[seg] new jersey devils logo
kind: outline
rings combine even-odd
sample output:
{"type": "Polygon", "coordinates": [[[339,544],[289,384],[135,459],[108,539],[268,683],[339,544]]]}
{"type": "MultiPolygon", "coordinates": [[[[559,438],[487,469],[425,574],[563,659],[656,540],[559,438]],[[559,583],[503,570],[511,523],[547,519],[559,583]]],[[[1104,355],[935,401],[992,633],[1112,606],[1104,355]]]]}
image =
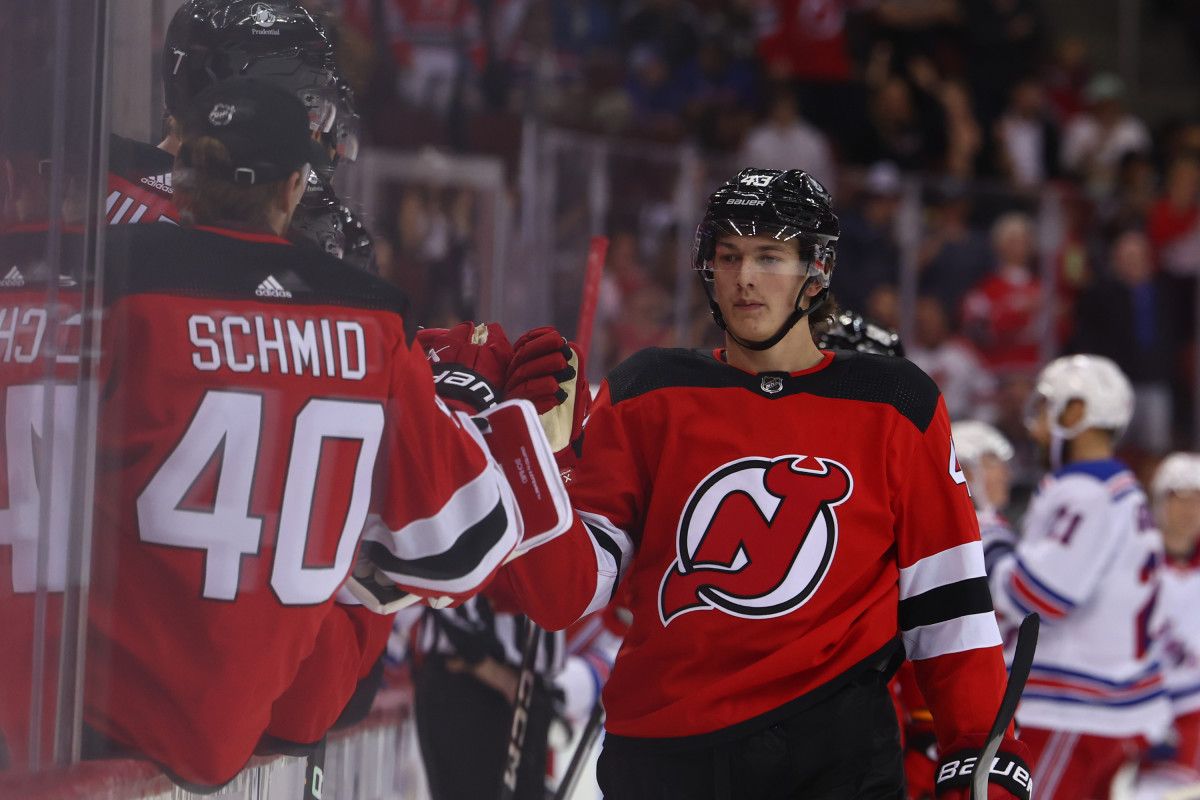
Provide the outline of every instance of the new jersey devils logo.
{"type": "Polygon", "coordinates": [[[745,619],[783,616],[810,600],[829,570],[837,546],[838,524],[834,508],[849,498],[853,490],[853,477],[843,465],[830,459],[788,455],[773,459],[745,458],[725,464],[706,477],[691,495],[681,517],[677,537],[677,557],[665,573],[660,586],[659,611],[664,627],[686,612],[716,609],[745,619]]]}

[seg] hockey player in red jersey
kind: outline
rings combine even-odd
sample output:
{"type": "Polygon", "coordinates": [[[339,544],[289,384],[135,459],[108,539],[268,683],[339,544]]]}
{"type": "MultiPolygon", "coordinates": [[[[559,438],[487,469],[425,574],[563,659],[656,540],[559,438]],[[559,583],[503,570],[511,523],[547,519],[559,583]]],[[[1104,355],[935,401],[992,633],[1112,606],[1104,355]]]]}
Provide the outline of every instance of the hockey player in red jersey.
{"type": "MultiPolygon", "coordinates": [[[[323,210],[333,168],[340,156],[353,157],[357,144],[352,92],[338,81],[333,48],[322,27],[297,0],[189,0],[178,9],[168,27],[162,53],[162,78],[166,106],[165,133],[157,146],[113,135],[110,146],[106,217],[110,224],[177,222],[179,217],[173,200],[172,165],[180,144],[178,118],[198,93],[216,81],[237,76],[258,78],[293,92],[306,104],[311,134],[326,146],[326,156],[314,154],[314,171],[310,176],[313,191],[307,193],[298,214],[303,217],[323,210]]],[[[344,256],[346,235],[339,231],[338,257],[344,256]]],[[[349,211],[338,203],[338,217],[349,211]]],[[[303,238],[308,229],[297,230],[303,238]]]]}
{"type": "Polygon", "coordinates": [[[281,237],[303,189],[312,146],[303,105],[291,93],[254,79],[236,79],[205,89],[185,122],[174,182],[185,226],[124,226],[108,234],[94,545],[85,712],[91,756],[133,752],[157,762],[181,782],[209,786],[226,782],[240,770],[263,735],[303,744],[319,739],[383,648],[391,620],[333,602],[363,537],[388,579],[417,596],[463,598],[480,589],[530,529],[528,486],[548,497],[560,482],[532,407],[504,403],[479,426],[437,401],[428,365],[405,328],[405,300],[394,288],[314,250],[297,248],[281,237]],[[514,489],[504,475],[519,468],[527,481],[514,489]]]}
{"type": "MultiPolygon", "coordinates": [[[[953,449],[945,408],[932,381],[906,360],[817,349],[808,323],[825,311],[839,228],[825,189],[805,172],[746,169],[714,193],[696,236],[695,263],[727,345],[713,352],[647,349],[616,368],[599,389],[570,488],[579,519],[569,533],[505,566],[498,581],[509,583],[527,613],[545,627],[560,628],[607,604],[619,582],[628,589],[633,621],[604,692],[608,731],[599,765],[601,789],[621,798],[904,797],[899,732],[885,682],[906,652],[930,705],[941,754],[939,796],[966,798],[972,763],[998,709],[1005,673],[975,516],[953,449]]],[[[1029,797],[1031,779],[1018,741],[1007,737],[990,772],[990,797],[1029,797]]]]}
{"type": "Polygon", "coordinates": [[[1158,655],[1160,575],[1163,558],[1162,542],[1140,484],[1128,468],[1114,457],[1115,444],[1133,412],[1133,392],[1128,380],[1111,360],[1095,355],[1072,355],[1054,360],[1039,373],[1028,421],[1031,434],[1042,448],[1052,472],[1042,480],[1025,516],[1021,538],[1012,552],[1000,558],[990,576],[998,613],[1012,620],[1037,610],[1045,624],[1017,717],[1035,760],[1040,779],[1038,795],[1046,800],[1086,800],[1107,797],[1113,776],[1124,762],[1135,759],[1148,741],[1160,741],[1170,724],[1170,709],[1158,655]]]}

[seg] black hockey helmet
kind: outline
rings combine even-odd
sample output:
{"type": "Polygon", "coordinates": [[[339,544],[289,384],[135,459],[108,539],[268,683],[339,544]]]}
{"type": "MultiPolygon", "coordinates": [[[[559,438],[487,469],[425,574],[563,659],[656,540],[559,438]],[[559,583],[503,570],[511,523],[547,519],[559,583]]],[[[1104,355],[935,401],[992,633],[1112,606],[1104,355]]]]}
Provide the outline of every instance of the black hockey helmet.
{"type": "Polygon", "coordinates": [[[818,311],[826,301],[836,256],[835,245],[840,233],[838,219],[832,208],[832,198],[819,181],[802,170],[778,170],[746,168],[722,186],[710,197],[705,215],[697,229],[693,254],[693,267],[701,274],[715,322],[739,344],[749,349],[764,350],[774,346],[803,318],[818,311]],[[805,275],[793,312],[777,332],[766,340],[745,342],[729,331],[712,291],[717,240],[724,235],[742,236],[763,235],[798,244],[805,275]],[[801,301],[811,285],[820,286],[820,292],[812,298],[808,308],[801,308],[801,301]]]}
{"type": "Polygon", "coordinates": [[[163,51],[162,68],[167,112],[179,117],[199,92],[216,81],[235,76],[256,77],[296,93],[309,111],[310,126],[315,134],[327,134],[333,129],[337,114],[338,92],[333,49],[322,26],[295,0],[187,0],[174,16],[168,28],[163,51]]]}
{"type": "Polygon", "coordinates": [[[291,222],[292,238],[314,246],[358,269],[377,275],[378,268],[375,262],[373,240],[359,216],[351,209],[339,200],[330,186],[322,182],[308,189],[296,209],[291,222]]]}
{"type": "Polygon", "coordinates": [[[342,227],[345,238],[345,252],[343,258],[347,263],[356,268],[374,274],[379,274],[379,267],[375,257],[374,241],[360,216],[349,207],[343,204],[339,207],[342,218],[342,227]]]}
{"type": "Polygon", "coordinates": [[[818,346],[822,349],[838,349],[900,357],[904,357],[904,349],[898,333],[894,330],[870,321],[861,314],[850,310],[842,310],[833,319],[832,325],[818,337],[818,346]]]}
{"type": "Polygon", "coordinates": [[[345,256],[345,238],[341,222],[340,203],[331,188],[323,184],[319,184],[314,188],[311,183],[294,212],[291,223],[292,238],[313,246],[326,253],[340,259],[345,256]]]}

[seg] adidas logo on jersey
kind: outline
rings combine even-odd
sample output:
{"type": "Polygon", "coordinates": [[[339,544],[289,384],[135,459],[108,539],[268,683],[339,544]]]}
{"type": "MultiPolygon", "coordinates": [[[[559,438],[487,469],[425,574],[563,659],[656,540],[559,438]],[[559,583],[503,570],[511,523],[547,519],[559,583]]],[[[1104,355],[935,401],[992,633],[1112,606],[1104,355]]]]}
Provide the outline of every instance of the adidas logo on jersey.
{"type": "Polygon", "coordinates": [[[0,287],[22,287],[26,284],[24,277],[17,267],[13,266],[2,280],[0,280],[0,287]]]}
{"type": "Polygon", "coordinates": [[[283,287],[277,279],[271,274],[265,280],[260,283],[255,292],[256,295],[261,297],[284,298],[292,298],[292,293],[283,287]]]}
{"type": "Polygon", "coordinates": [[[173,194],[172,173],[166,173],[158,175],[141,177],[140,182],[163,193],[169,194],[173,194]]]}

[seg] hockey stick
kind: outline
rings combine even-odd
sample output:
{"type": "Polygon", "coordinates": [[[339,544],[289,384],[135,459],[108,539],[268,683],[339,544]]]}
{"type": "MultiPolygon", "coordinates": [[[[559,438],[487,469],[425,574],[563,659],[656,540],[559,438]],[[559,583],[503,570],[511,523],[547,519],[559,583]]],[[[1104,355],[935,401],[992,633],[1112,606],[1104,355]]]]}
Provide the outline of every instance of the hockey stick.
{"type": "Polygon", "coordinates": [[[576,340],[581,356],[586,359],[589,354],[601,278],[609,244],[608,238],[603,236],[592,236],[589,245],[585,275],[576,333],[576,340]]]}
{"type": "Polygon", "coordinates": [[[984,746],[976,762],[974,777],[972,781],[971,800],[986,800],[988,791],[987,786],[993,760],[1008,728],[1013,719],[1031,668],[1038,637],[1040,618],[1036,612],[1025,617],[1019,627],[1015,651],[1006,688],[996,717],[984,746]]]}
{"type": "Polygon", "coordinates": [[[306,757],[305,766],[305,783],[302,798],[306,800],[322,800],[325,776],[324,771],[327,741],[323,738],[306,757]]]}
{"type": "Polygon", "coordinates": [[[573,792],[582,772],[583,763],[589,755],[598,737],[601,728],[604,715],[602,703],[597,699],[586,723],[571,759],[554,796],[553,800],[566,800],[573,792]]]}
{"type": "Polygon", "coordinates": [[[517,788],[519,768],[523,757],[529,715],[536,680],[535,667],[536,657],[540,642],[540,628],[526,616],[525,621],[525,638],[522,651],[522,660],[509,730],[509,736],[499,796],[500,800],[513,800],[517,788]]]}

